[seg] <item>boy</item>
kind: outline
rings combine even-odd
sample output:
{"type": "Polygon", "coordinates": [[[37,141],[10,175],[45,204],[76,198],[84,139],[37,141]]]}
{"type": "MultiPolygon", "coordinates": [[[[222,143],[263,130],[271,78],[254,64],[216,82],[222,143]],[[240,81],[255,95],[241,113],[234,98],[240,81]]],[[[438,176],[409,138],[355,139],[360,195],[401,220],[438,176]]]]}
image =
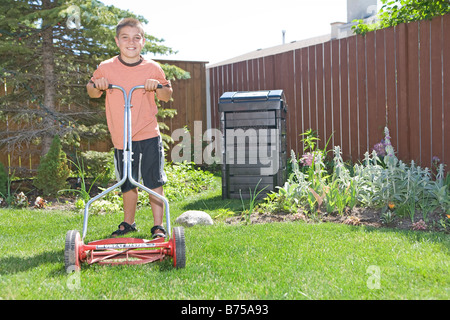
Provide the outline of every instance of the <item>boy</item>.
{"type": "MultiPolygon", "coordinates": [[[[120,21],[116,28],[116,35],[115,40],[121,54],[101,63],[88,84],[87,89],[88,95],[92,98],[99,98],[106,90],[106,117],[114,148],[116,172],[119,180],[123,175],[123,142],[123,120],[124,108],[123,93],[119,90],[107,90],[109,84],[117,85],[123,87],[128,93],[133,86],[144,85],[145,89],[134,90],[131,102],[133,160],[132,165],[133,178],[139,182],[138,174],[142,176],[144,185],[159,194],[164,195],[163,186],[167,180],[163,168],[164,160],[162,143],[156,118],[157,108],[154,98],[156,93],[158,99],[166,102],[170,100],[172,93],[172,88],[163,71],[157,63],[151,60],[146,60],[140,55],[145,42],[143,26],[137,19],[127,18],[120,21]],[[164,87],[158,89],[158,83],[164,87]]],[[[112,237],[123,235],[132,231],[136,231],[135,216],[138,195],[137,188],[127,180],[121,187],[123,194],[124,220],[119,226],[117,230],[112,233],[112,237]]],[[[153,238],[165,236],[166,232],[162,225],[163,217],[163,202],[150,194],[150,202],[154,219],[154,226],[151,230],[153,238]]]]}

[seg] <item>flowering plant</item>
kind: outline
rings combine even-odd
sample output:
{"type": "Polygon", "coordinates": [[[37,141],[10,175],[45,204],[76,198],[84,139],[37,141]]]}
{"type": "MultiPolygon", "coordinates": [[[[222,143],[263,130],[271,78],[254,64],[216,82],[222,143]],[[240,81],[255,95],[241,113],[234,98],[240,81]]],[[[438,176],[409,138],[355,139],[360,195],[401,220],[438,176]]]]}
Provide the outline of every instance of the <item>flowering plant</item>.
{"type": "MultiPolygon", "coordinates": [[[[271,197],[271,202],[286,203],[292,204],[289,211],[295,211],[295,206],[309,212],[313,215],[337,212],[343,214],[357,205],[372,208],[383,208],[382,222],[388,225],[398,217],[405,217],[409,216],[414,224],[416,213],[421,213],[422,222],[417,224],[416,228],[424,228],[423,224],[427,221],[428,214],[439,208],[446,214],[450,214],[450,199],[449,195],[450,175],[444,178],[444,164],[439,163],[435,177],[430,169],[420,167],[413,161],[408,165],[396,157],[388,127],[384,131],[385,136],[372,152],[367,151],[362,162],[355,164],[351,167],[342,160],[342,152],[339,146],[334,146],[333,151],[334,155],[332,167],[325,167],[325,157],[327,148],[321,149],[316,147],[318,139],[309,131],[302,135],[307,137],[302,140],[305,144],[304,153],[298,161],[295,156],[295,152],[291,152],[292,173],[283,187],[278,187],[279,192],[271,197]],[[325,209],[326,213],[320,210],[325,209]]],[[[438,162],[438,158],[433,158],[435,166],[438,162]]]]}
{"type": "Polygon", "coordinates": [[[301,159],[299,160],[302,165],[311,167],[314,164],[312,163],[317,163],[321,161],[322,159],[322,153],[318,151],[313,151],[315,152],[308,152],[302,155],[301,159]]]}
{"type": "Polygon", "coordinates": [[[378,143],[374,145],[374,149],[373,149],[377,154],[380,158],[381,157],[386,155],[386,147],[385,140],[383,139],[378,143]]]}

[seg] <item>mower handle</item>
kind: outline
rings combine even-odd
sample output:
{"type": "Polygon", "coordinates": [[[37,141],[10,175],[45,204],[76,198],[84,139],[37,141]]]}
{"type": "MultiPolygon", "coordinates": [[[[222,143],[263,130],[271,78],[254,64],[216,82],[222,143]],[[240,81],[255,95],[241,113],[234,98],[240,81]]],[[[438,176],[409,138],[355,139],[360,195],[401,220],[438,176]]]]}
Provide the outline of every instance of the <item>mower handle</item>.
{"type": "MultiPolygon", "coordinates": [[[[108,87],[108,89],[113,89],[115,86],[113,84],[109,84],[108,87]]],[[[163,88],[163,85],[159,84],[157,85],[157,89],[159,89],[163,88]]],[[[96,88],[95,82],[94,84],[93,82],[93,87],[96,88]]]]}

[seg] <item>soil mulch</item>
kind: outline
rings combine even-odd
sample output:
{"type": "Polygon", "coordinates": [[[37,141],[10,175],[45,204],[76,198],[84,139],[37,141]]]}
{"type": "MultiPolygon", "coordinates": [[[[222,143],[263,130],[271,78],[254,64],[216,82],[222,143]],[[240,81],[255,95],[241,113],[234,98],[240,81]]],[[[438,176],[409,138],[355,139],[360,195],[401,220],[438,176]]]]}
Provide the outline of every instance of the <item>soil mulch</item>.
{"type": "MultiPolygon", "coordinates": [[[[382,209],[362,208],[356,207],[351,210],[347,209],[342,215],[337,213],[318,213],[315,218],[308,214],[301,211],[294,213],[287,213],[283,212],[277,213],[263,213],[259,212],[251,214],[250,219],[251,224],[283,222],[303,220],[307,222],[324,222],[339,223],[358,226],[361,225],[377,228],[390,228],[406,230],[417,230],[417,225],[413,225],[423,218],[421,213],[417,212],[413,223],[409,217],[396,217],[391,223],[387,224],[382,222],[382,209]]],[[[425,231],[443,231],[450,234],[449,217],[441,210],[436,210],[428,215],[425,229],[419,229],[425,231]],[[443,228],[439,221],[447,220],[447,228],[443,228]]],[[[55,198],[45,198],[45,209],[50,210],[75,210],[74,204],[77,194],[73,193],[72,195],[68,194],[55,198]]],[[[29,207],[35,207],[35,201],[39,195],[35,189],[27,179],[20,181],[16,181],[12,184],[11,188],[15,193],[24,192],[28,199],[29,207]]],[[[229,224],[247,223],[246,217],[241,215],[226,218],[225,222],[229,224]]],[[[69,179],[69,189],[76,189],[80,187],[80,182],[76,179],[69,179]]],[[[94,186],[91,191],[91,196],[95,196],[100,190],[94,186]]],[[[0,205],[0,207],[5,205],[4,200],[0,205]]]]}
{"type": "MultiPolygon", "coordinates": [[[[420,230],[413,224],[418,222],[423,218],[419,211],[416,215],[413,223],[409,217],[396,217],[391,223],[386,224],[381,221],[382,213],[381,209],[363,208],[356,207],[351,210],[348,210],[341,215],[336,212],[329,214],[323,214],[319,213],[315,218],[303,212],[294,213],[253,213],[250,217],[250,224],[264,223],[285,222],[303,220],[307,222],[323,222],[338,223],[358,226],[361,225],[377,228],[389,228],[407,230],[420,230]]],[[[448,219],[443,211],[436,210],[428,215],[425,229],[422,231],[441,231],[450,232],[448,227],[446,231],[440,225],[439,220],[448,219]]],[[[225,223],[234,224],[246,222],[246,219],[243,215],[226,218],[225,223]]]]}

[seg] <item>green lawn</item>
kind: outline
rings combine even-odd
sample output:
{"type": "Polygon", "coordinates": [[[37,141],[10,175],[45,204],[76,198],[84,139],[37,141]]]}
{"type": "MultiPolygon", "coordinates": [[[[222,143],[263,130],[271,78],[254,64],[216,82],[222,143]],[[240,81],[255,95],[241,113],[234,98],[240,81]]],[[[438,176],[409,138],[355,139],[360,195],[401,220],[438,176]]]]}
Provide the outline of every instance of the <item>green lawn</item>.
{"type": "MultiPolygon", "coordinates": [[[[0,299],[231,299],[284,299],[288,300],[309,299],[450,299],[450,261],[449,256],[450,236],[442,233],[403,231],[323,223],[315,224],[300,222],[257,225],[229,225],[219,221],[214,226],[186,228],[187,265],[185,269],[173,270],[171,261],[138,266],[83,266],[81,272],[69,275],[64,271],[64,243],[66,231],[73,229],[81,229],[83,216],[72,212],[45,210],[17,210],[1,209],[0,214],[0,299]]],[[[220,208],[238,209],[240,201],[220,200],[220,189],[189,200],[171,204],[172,221],[187,209],[199,208],[214,216],[220,208]]],[[[109,235],[121,221],[122,214],[90,216],[87,241],[100,239],[109,235]]],[[[137,223],[140,230],[135,236],[147,236],[153,224],[149,210],[141,210],[138,214],[137,223]]]]}

